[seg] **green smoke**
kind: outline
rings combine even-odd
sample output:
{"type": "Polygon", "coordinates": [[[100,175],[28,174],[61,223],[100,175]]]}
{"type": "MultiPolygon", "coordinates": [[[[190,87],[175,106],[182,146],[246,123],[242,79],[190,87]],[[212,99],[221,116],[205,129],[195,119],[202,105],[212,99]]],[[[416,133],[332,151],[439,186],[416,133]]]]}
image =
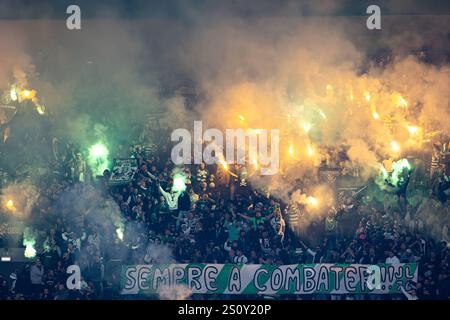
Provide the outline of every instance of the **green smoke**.
{"type": "Polygon", "coordinates": [[[25,246],[25,250],[24,255],[27,258],[34,258],[36,255],[36,251],[35,247],[36,241],[35,236],[31,229],[29,228],[25,228],[23,235],[23,245],[25,246]]]}
{"type": "Polygon", "coordinates": [[[392,190],[392,188],[399,188],[405,181],[405,176],[409,173],[412,168],[411,164],[409,163],[407,159],[400,159],[392,164],[392,169],[389,173],[384,166],[381,166],[379,176],[375,180],[378,186],[383,190],[392,190]]]}
{"type": "Polygon", "coordinates": [[[393,163],[392,168],[391,179],[390,177],[391,182],[394,186],[398,186],[399,182],[403,182],[403,177],[404,170],[410,171],[411,170],[411,166],[407,159],[402,159],[398,161],[393,163]]]}
{"type": "Polygon", "coordinates": [[[109,151],[107,147],[102,143],[96,143],[89,148],[88,163],[92,171],[96,175],[102,175],[104,170],[109,169],[110,164],[108,159],[109,151]]]}

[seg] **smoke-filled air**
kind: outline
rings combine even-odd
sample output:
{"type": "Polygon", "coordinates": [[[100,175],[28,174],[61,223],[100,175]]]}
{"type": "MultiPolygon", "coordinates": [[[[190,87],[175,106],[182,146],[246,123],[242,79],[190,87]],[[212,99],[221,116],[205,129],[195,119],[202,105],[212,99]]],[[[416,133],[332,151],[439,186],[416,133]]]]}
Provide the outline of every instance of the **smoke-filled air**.
{"type": "MultiPolygon", "coordinates": [[[[89,297],[114,297],[116,285],[137,283],[122,269],[132,265],[223,264],[226,271],[230,264],[362,263],[365,252],[377,248],[384,263],[391,250],[400,258],[400,241],[411,244],[405,237],[427,237],[438,244],[448,240],[449,192],[450,69],[448,64],[450,15],[401,15],[411,9],[427,13],[431,10],[421,1],[387,1],[382,8],[382,30],[368,30],[366,7],[353,1],[265,1],[204,1],[131,2],[130,6],[81,3],[82,30],[67,30],[65,6],[42,5],[49,14],[38,18],[16,18],[18,5],[0,4],[0,220],[2,228],[0,248],[21,247],[20,260],[43,263],[45,270],[74,264],[82,266],[82,293],[89,297]],[[181,127],[192,133],[195,121],[202,121],[203,129],[243,129],[258,136],[265,130],[279,130],[279,144],[268,152],[278,152],[279,166],[276,175],[261,175],[262,162],[247,155],[245,164],[226,162],[223,154],[219,163],[174,165],[169,152],[178,141],[170,141],[172,131],[181,127]],[[379,225],[381,237],[399,242],[397,248],[377,247],[381,243],[370,231],[379,225]],[[341,251],[340,239],[354,239],[356,248],[341,251]],[[310,248],[316,248],[312,262],[307,260],[310,248]],[[339,253],[336,262],[329,257],[333,250],[339,253]]],[[[189,299],[199,293],[185,274],[178,283],[162,280],[160,288],[143,296],[161,299],[189,299]]],[[[35,286],[29,296],[41,299],[44,292],[35,286]]],[[[60,299],[71,297],[65,290],[50,293],[60,299]]],[[[202,288],[204,296],[215,290],[202,288]]],[[[429,253],[422,252],[418,244],[416,256],[429,253]]]]}

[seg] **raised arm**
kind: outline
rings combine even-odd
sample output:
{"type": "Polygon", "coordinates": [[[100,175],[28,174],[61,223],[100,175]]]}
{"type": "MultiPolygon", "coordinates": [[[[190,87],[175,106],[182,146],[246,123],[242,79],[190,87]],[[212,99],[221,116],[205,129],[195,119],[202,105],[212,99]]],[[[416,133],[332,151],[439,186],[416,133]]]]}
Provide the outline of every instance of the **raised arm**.
{"type": "Polygon", "coordinates": [[[405,290],[403,286],[400,286],[400,289],[401,291],[405,296],[408,300],[416,300],[416,298],[410,294],[405,290]]]}
{"type": "Polygon", "coordinates": [[[169,196],[171,195],[167,192],[165,191],[164,191],[162,187],[160,186],[159,185],[159,190],[164,197],[167,198],[169,196]]]}
{"type": "Polygon", "coordinates": [[[237,213],[239,216],[247,220],[250,220],[251,218],[249,216],[239,213],[237,213]]]}
{"type": "Polygon", "coordinates": [[[272,213],[265,217],[264,216],[265,220],[267,220],[267,221],[271,219],[275,214],[273,211],[272,213]]]}

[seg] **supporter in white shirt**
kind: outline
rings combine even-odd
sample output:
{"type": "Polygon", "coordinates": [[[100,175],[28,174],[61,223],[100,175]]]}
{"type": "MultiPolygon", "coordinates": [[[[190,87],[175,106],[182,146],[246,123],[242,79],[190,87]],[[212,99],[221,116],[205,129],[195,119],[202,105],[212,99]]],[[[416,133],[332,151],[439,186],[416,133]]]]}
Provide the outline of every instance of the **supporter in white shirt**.
{"type": "Polygon", "coordinates": [[[400,262],[400,261],[396,255],[391,251],[388,251],[388,257],[386,259],[385,263],[388,264],[399,264],[400,262]]]}
{"type": "Polygon", "coordinates": [[[237,264],[246,264],[248,261],[247,257],[243,254],[242,250],[238,249],[236,255],[233,259],[233,262],[237,264]]]}

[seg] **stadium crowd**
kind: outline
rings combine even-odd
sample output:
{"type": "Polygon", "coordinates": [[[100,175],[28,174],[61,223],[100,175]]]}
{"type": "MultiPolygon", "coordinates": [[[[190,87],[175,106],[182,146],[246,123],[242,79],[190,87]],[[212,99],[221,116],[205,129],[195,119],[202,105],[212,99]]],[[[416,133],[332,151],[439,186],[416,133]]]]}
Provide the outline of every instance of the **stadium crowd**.
{"type": "MultiPolygon", "coordinates": [[[[430,236],[426,225],[405,202],[405,196],[401,193],[396,196],[398,204],[395,210],[384,210],[372,207],[357,197],[348,197],[319,220],[304,225],[301,206],[283,203],[264,193],[252,189],[244,167],[234,167],[229,170],[238,173],[236,178],[219,166],[192,165],[184,167],[187,189],[178,202],[168,203],[163,193],[170,191],[173,165],[170,160],[170,150],[165,146],[154,156],[148,155],[144,149],[131,147],[129,152],[139,162],[139,169],[130,183],[124,186],[109,186],[108,181],[110,174],[107,170],[93,182],[80,181],[74,158],[67,157],[60,169],[61,174],[42,182],[40,197],[32,211],[34,226],[38,234],[36,261],[0,279],[0,299],[123,299],[119,292],[119,272],[122,261],[128,264],[171,263],[237,263],[260,264],[337,263],[375,264],[380,263],[419,263],[418,283],[410,283],[402,295],[283,295],[276,298],[287,299],[449,299],[450,280],[449,275],[450,250],[443,237],[430,236]],[[114,199],[125,221],[123,236],[116,232],[116,225],[98,215],[98,210],[104,210],[105,199],[114,199]],[[80,266],[82,278],[80,290],[68,290],[66,286],[67,267],[74,264],[80,266]],[[95,197],[81,204],[80,194],[95,193],[95,197]]],[[[194,295],[190,298],[216,298],[212,295],[206,296],[194,295]]],[[[448,200],[444,199],[443,205],[448,209],[448,200]]],[[[438,197],[431,190],[430,197],[438,197]]]]}

